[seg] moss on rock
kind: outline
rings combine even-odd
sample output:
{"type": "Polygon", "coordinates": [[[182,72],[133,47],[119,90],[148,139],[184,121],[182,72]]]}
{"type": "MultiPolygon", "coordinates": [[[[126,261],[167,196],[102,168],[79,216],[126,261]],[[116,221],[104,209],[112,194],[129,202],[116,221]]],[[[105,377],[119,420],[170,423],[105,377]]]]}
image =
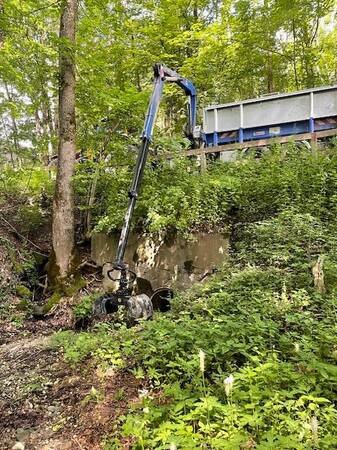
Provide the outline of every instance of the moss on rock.
{"type": "Polygon", "coordinates": [[[31,299],[32,297],[32,292],[24,285],[17,285],[16,288],[16,295],[21,298],[24,299],[31,299]]]}
{"type": "Polygon", "coordinates": [[[46,304],[44,305],[42,310],[44,314],[47,314],[53,307],[59,303],[62,297],[62,295],[60,292],[56,291],[49,298],[46,304]]]}

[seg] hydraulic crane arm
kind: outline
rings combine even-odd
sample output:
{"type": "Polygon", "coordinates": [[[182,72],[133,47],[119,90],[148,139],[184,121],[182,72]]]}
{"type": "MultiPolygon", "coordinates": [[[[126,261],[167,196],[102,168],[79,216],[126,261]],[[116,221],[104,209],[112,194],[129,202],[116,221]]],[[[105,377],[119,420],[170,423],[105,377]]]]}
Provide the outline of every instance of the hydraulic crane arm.
{"type": "Polygon", "coordinates": [[[174,71],[161,64],[156,64],[154,67],[154,83],[153,90],[144,125],[142,137],[147,137],[151,142],[153,129],[161,98],[164,82],[174,82],[183,89],[186,95],[189,96],[188,123],[187,132],[187,136],[194,144],[194,129],[196,125],[197,99],[196,89],[191,81],[182,77],[174,71]]]}
{"type": "Polygon", "coordinates": [[[196,90],[192,82],[182,77],[174,71],[161,64],[154,65],[154,80],[153,89],[141,137],[141,143],[136,164],[133,180],[128,194],[129,200],[123,226],[121,232],[115,260],[112,271],[108,271],[108,276],[114,280],[112,273],[116,270],[120,271],[118,295],[126,297],[128,293],[127,267],[123,261],[130,231],[131,221],[140,187],[142,180],[148,153],[149,145],[151,141],[155,122],[160,104],[163,88],[165,82],[174,82],[184,90],[185,94],[189,96],[188,124],[186,133],[191,142],[194,143],[194,131],[196,124],[196,106],[197,101],[196,90]]]}

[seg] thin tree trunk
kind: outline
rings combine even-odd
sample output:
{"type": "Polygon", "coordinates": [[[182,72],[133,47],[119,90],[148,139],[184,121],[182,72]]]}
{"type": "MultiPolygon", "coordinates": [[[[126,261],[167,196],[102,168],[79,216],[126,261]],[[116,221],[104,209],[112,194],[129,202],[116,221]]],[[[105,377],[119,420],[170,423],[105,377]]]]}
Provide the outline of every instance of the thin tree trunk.
{"type": "Polygon", "coordinates": [[[60,36],[59,65],[60,76],[59,95],[59,134],[57,175],[53,206],[53,217],[52,236],[55,269],[53,278],[59,282],[68,278],[72,271],[73,260],[75,245],[74,196],[72,182],[74,171],[76,149],[75,144],[75,61],[74,53],[76,16],[77,10],[77,0],[65,0],[62,8],[60,24],[60,36]]]}
{"type": "Polygon", "coordinates": [[[294,20],[292,20],[292,24],[293,42],[293,62],[294,78],[296,89],[299,89],[299,85],[297,71],[296,51],[296,31],[295,24],[294,20]]]}
{"type": "MultiPolygon", "coordinates": [[[[14,114],[11,111],[10,114],[12,125],[12,135],[13,143],[15,151],[16,158],[19,158],[19,154],[18,133],[18,129],[16,121],[14,114]]],[[[6,81],[4,84],[7,97],[10,102],[14,101],[13,100],[7,84],[6,81]]],[[[11,157],[11,162],[14,168],[15,165],[12,148],[10,151],[11,157]]]]}
{"type": "Polygon", "coordinates": [[[100,165],[98,164],[91,183],[90,191],[88,201],[88,206],[85,223],[85,237],[86,239],[90,239],[92,230],[92,208],[94,204],[95,200],[97,185],[100,173],[100,165]]]}
{"type": "MultiPolygon", "coordinates": [[[[0,19],[3,20],[4,20],[4,0],[0,0],[0,19]]],[[[0,28],[0,49],[2,48],[5,38],[5,34],[4,30],[0,28]]]]}
{"type": "Polygon", "coordinates": [[[14,168],[14,158],[12,149],[11,140],[9,134],[7,133],[7,129],[8,125],[5,121],[3,117],[1,117],[2,127],[4,133],[5,139],[6,145],[5,143],[4,149],[8,151],[8,153],[6,153],[6,160],[8,160],[8,154],[9,152],[10,160],[10,161],[14,168]]]}
{"type": "Polygon", "coordinates": [[[51,104],[50,98],[47,91],[43,88],[42,90],[43,104],[42,112],[43,116],[44,133],[48,138],[48,157],[49,159],[55,154],[57,150],[54,146],[53,140],[55,131],[54,128],[52,113],[51,104]]]}

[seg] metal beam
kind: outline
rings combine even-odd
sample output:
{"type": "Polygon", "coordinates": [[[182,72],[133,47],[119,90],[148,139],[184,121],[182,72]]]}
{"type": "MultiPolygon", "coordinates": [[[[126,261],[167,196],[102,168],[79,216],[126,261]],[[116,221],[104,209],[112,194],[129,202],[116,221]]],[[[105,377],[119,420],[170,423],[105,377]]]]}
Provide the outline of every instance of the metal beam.
{"type": "MultiPolygon", "coordinates": [[[[307,140],[311,140],[316,137],[316,139],[337,135],[337,129],[333,129],[331,130],[326,130],[318,131],[314,133],[307,133],[288,136],[284,136],[273,138],[257,140],[249,141],[243,143],[239,143],[227,144],[219,146],[211,147],[207,147],[196,149],[189,150],[184,153],[185,156],[195,156],[207,154],[212,153],[216,153],[235,150],[242,150],[248,148],[264,146],[275,144],[294,142],[298,141],[307,140]]],[[[170,154],[165,157],[171,158],[174,156],[170,154]]]]}

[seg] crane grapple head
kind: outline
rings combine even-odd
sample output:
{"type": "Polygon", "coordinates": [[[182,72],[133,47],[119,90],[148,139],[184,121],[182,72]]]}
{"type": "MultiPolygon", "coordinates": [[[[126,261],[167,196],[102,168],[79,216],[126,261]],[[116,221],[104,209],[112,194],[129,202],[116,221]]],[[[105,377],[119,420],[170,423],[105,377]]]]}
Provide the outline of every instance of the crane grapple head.
{"type": "Polygon", "coordinates": [[[132,295],[133,285],[136,279],[136,274],[128,268],[126,264],[122,263],[114,264],[112,269],[107,271],[107,276],[114,282],[118,282],[118,288],[115,292],[106,294],[100,297],[94,302],[93,309],[94,316],[98,317],[118,312],[121,307],[126,311],[126,320],[128,325],[134,325],[140,320],[148,320],[152,318],[153,314],[153,306],[151,300],[146,294],[132,295]]]}

